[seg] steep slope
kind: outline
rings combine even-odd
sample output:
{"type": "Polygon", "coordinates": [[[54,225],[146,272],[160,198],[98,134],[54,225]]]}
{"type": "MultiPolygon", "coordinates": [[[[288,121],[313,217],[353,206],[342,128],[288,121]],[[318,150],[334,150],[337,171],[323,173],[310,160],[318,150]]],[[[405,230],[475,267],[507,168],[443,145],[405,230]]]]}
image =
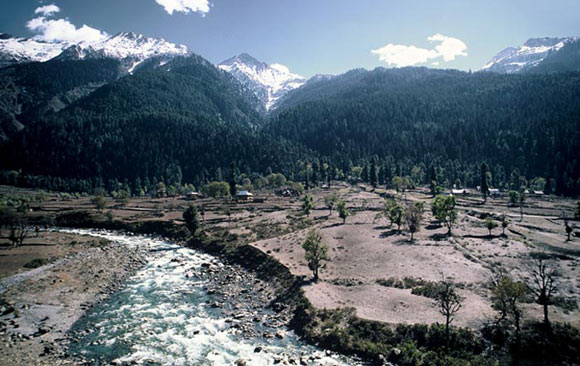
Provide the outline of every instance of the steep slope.
{"type": "Polygon", "coordinates": [[[548,56],[559,51],[568,43],[577,41],[579,39],[573,37],[559,38],[547,38],[532,38],[525,42],[522,46],[517,48],[513,47],[506,48],[499,53],[482,68],[483,71],[488,71],[502,73],[516,73],[531,69],[537,66],[548,56]]]}
{"type": "Polygon", "coordinates": [[[78,61],[60,61],[34,62],[18,64],[0,69],[0,142],[5,141],[27,125],[34,123],[48,114],[61,110],[73,102],[85,96],[105,84],[116,80],[122,73],[119,61],[111,59],[94,59],[78,61]]]}
{"type": "Polygon", "coordinates": [[[567,42],[559,51],[550,53],[542,62],[535,67],[528,70],[527,71],[531,73],[543,73],[566,72],[580,72],[580,39],[573,41],[567,42]]]}
{"type": "Polygon", "coordinates": [[[265,110],[270,110],[275,106],[279,99],[290,91],[300,87],[307,81],[305,77],[291,73],[287,67],[279,64],[275,64],[269,65],[256,59],[249,55],[244,53],[224,61],[218,65],[219,68],[230,73],[239,81],[256,95],[261,102],[265,110]]]}
{"type": "Polygon", "coordinates": [[[133,33],[120,33],[114,36],[95,42],[83,42],[73,45],[55,42],[43,42],[30,39],[19,39],[4,35],[0,39],[0,67],[0,80],[2,84],[0,91],[0,141],[4,141],[30,123],[38,120],[48,113],[56,112],[60,110],[104,85],[117,79],[125,74],[148,70],[165,65],[176,57],[191,54],[185,46],[176,45],[161,39],[156,39],[133,33]]]}

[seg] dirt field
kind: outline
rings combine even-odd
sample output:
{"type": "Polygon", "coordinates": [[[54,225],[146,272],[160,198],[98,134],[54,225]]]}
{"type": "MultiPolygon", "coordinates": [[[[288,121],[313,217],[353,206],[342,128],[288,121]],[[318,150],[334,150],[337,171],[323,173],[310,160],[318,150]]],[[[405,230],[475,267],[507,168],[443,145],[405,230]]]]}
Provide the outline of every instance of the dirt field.
{"type": "MultiPolygon", "coordinates": [[[[466,299],[453,324],[477,328],[495,315],[491,307],[488,282],[502,269],[517,279],[529,282],[530,252],[544,252],[551,256],[550,265],[557,269],[557,304],[550,307],[550,319],[580,325],[580,279],[578,267],[580,263],[580,240],[577,227],[571,241],[567,242],[561,215],[573,216],[574,200],[551,197],[527,198],[521,222],[519,207],[507,207],[507,197],[489,198],[485,206],[479,194],[457,197],[458,219],[451,237],[446,236],[447,229],[433,219],[430,207],[431,197],[425,189],[407,192],[404,196],[382,190],[371,192],[369,187],[340,184],[330,190],[311,189],[316,207],[308,217],[301,214],[301,199],[274,196],[272,191],[256,192],[256,197],[263,198],[265,202],[237,204],[209,198],[193,201],[177,198],[150,199],[144,198],[133,199],[123,208],[109,198],[107,210],[116,218],[128,221],[153,220],[172,220],[180,224],[183,209],[192,203],[204,212],[204,230],[215,235],[234,235],[235,240],[253,245],[278,259],[296,274],[308,279],[311,275],[306,264],[301,246],[309,229],[319,229],[332,259],[321,273],[321,281],[316,284],[305,283],[304,289],[311,302],[319,308],[354,307],[359,317],[391,323],[430,323],[444,321],[433,300],[427,297],[412,294],[412,285],[404,288],[392,284],[405,279],[420,282],[438,281],[445,277],[457,283],[460,294],[466,299]],[[402,202],[425,201],[425,214],[421,229],[412,243],[406,230],[398,232],[383,218],[376,218],[385,201],[381,194],[395,197],[402,202]],[[324,196],[333,193],[338,195],[355,215],[348,218],[345,225],[334,210],[331,216],[324,206],[324,196]],[[510,218],[505,237],[500,226],[489,236],[482,219],[488,214],[497,219],[503,214],[510,218]]],[[[94,209],[89,197],[67,200],[49,194],[48,199],[36,207],[37,214],[55,213],[73,209],[94,209]]],[[[540,319],[542,308],[530,301],[524,305],[524,318],[540,319]]]]}

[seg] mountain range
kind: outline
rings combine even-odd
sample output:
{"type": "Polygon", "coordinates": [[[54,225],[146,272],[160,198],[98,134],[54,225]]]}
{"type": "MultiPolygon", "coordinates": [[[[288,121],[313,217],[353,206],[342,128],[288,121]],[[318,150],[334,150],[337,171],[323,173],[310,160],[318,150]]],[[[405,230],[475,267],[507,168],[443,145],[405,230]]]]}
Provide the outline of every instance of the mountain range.
{"type": "Polygon", "coordinates": [[[153,57],[169,59],[176,56],[184,56],[190,53],[186,46],[174,44],[165,40],[153,38],[131,32],[122,32],[115,35],[97,41],[76,43],[60,42],[48,42],[32,39],[15,38],[6,34],[0,34],[0,67],[26,62],[45,62],[52,59],[67,60],[81,60],[89,58],[113,58],[121,61],[124,71],[131,73],[144,61],[153,57]]]}
{"type": "MultiPolygon", "coordinates": [[[[141,69],[161,66],[177,56],[186,56],[193,53],[185,46],[131,32],[123,32],[94,42],[82,42],[74,44],[65,42],[49,42],[33,39],[17,38],[0,32],[0,68],[12,65],[31,62],[45,62],[53,59],[62,61],[111,58],[120,61],[121,73],[133,73],[141,69]]],[[[501,51],[480,70],[500,73],[541,72],[576,70],[580,61],[580,56],[573,49],[579,47],[579,37],[564,37],[546,38],[531,38],[519,47],[509,47],[501,51]]],[[[264,113],[274,110],[289,92],[306,84],[309,79],[291,72],[286,66],[279,64],[267,64],[243,52],[220,63],[216,67],[233,75],[240,83],[257,97],[258,101],[254,107],[264,113]]],[[[316,82],[330,76],[316,75],[309,81],[316,82]]]]}
{"type": "MultiPolygon", "coordinates": [[[[102,186],[115,190],[121,180],[137,189],[143,181],[186,182],[198,185],[227,178],[232,163],[250,181],[273,172],[281,172],[291,180],[303,180],[305,169],[347,178],[354,166],[368,166],[373,161],[381,167],[383,183],[395,175],[410,175],[417,183],[425,183],[425,171],[437,165],[441,183],[476,186],[482,162],[489,164],[493,185],[519,189],[524,179],[541,177],[551,184],[551,191],[564,194],[580,194],[580,113],[577,107],[580,103],[579,44],[576,40],[527,42],[530,49],[555,47],[516,72],[499,72],[499,66],[490,66],[488,72],[468,72],[411,67],[398,69],[353,70],[338,76],[319,75],[307,80],[279,64],[268,65],[244,53],[216,65],[180,46],[130,33],[122,33],[92,44],[62,45],[59,53],[42,42],[4,36],[0,49],[10,65],[0,68],[0,184],[5,183],[81,192],[102,186]],[[27,43],[34,44],[38,53],[8,52],[27,43]]],[[[512,63],[506,55],[496,58],[495,65],[512,63]]]]}

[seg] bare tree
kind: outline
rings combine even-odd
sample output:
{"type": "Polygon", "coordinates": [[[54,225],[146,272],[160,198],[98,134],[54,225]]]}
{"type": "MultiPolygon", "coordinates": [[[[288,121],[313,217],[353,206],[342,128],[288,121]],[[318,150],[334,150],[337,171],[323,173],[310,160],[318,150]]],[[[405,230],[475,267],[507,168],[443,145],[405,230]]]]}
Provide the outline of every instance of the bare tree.
{"type": "Polygon", "coordinates": [[[9,239],[11,242],[13,247],[17,247],[21,246],[28,235],[28,229],[26,226],[26,221],[22,217],[16,218],[11,222],[9,239]]]}
{"type": "Polygon", "coordinates": [[[503,214],[501,223],[502,227],[502,235],[505,236],[505,230],[509,225],[509,219],[504,215],[503,214]]]}
{"type": "Polygon", "coordinates": [[[532,283],[528,285],[536,298],[536,303],[543,306],[544,316],[544,323],[549,326],[548,307],[551,303],[551,298],[557,288],[554,282],[555,270],[547,264],[547,256],[543,253],[539,253],[534,256],[532,267],[530,271],[531,279],[532,283]]]}
{"type": "Polygon", "coordinates": [[[519,196],[519,200],[520,216],[520,221],[524,220],[523,219],[523,210],[524,204],[526,200],[526,196],[525,191],[522,191],[519,196]]]}
{"type": "Polygon", "coordinates": [[[465,300],[456,292],[455,285],[451,281],[447,280],[442,280],[440,286],[441,286],[436,300],[439,307],[439,312],[444,316],[446,320],[445,325],[445,329],[447,342],[449,342],[449,333],[450,325],[454,319],[454,315],[461,309],[463,300],[465,300]]]}
{"type": "Polygon", "coordinates": [[[565,229],[567,236],[567,241],[569,241],[571,240],[570,236],[573,231],[573,229],[569,224],[569,220],[565,215],[564,219],[565,229]]]}

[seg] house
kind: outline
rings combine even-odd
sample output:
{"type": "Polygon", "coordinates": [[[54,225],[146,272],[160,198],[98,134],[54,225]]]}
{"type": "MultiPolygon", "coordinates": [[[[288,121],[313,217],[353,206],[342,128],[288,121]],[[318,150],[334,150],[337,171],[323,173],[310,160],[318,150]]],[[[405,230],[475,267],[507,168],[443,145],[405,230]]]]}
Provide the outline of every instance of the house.
{"type": "Polygon", "coordinates": [[[452,189],[451,193],[453,194],[451,195],[467,195],[468,193],[467,189],[452,189]]]}
{"type": "Polygon", "coordinates": [[[299,197],[300,195],[300,193],[298,191],[291,187],[287,187],[278,190],[274,193],[278,196],[289,197],[299,197]]]}
{"type": "Polygon", "coordinates": [[[543,196],[544,194],[544,192],[542,191],[537,190],[533,191],[533,194],[536,196],[543,196]]]}
{"type": "Polygon", "coordinates": [[[242,190],[244,191],[238,191],[236,195],[236,199],[239,201],[252,202],[253,200],[253,194],[250,192],[246,190],[242,190]]]}
{"type": "Polygon", "coordinates": [[[488,189],[488,192],[490,196],[500,196],[501,194],[500,190],[495,188],[492,188],[488,189]]]}
{"type": "Polygon", "coordinates": [[[201,194],[197,192],[189,191],[191,192],[187,192],[186,195],[185,194],[187,200],[195,200],[201,197],[201,194]]]}

